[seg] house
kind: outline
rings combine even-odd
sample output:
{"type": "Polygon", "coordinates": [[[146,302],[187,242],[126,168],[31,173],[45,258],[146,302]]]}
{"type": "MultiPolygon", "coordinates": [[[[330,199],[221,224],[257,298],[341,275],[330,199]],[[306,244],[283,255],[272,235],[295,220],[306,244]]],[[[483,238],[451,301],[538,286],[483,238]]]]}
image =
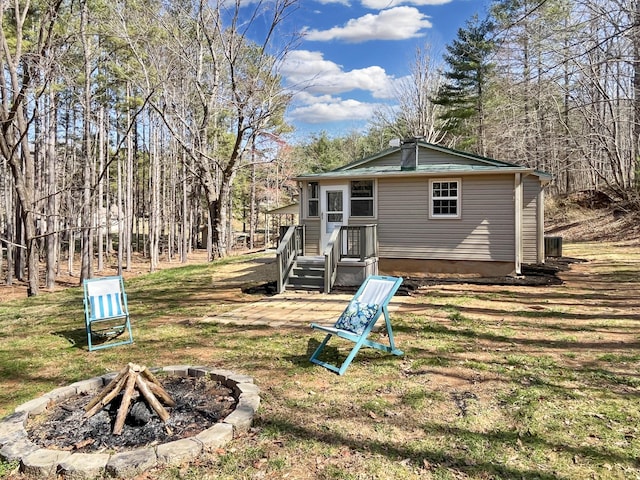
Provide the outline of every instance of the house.
{"type": "MultiPolygon", "coordinates": [[[[457,151],[417,140],[403,141],[377,154],[325,173],[300,175],[297,179],[300,187],[300,223],[303,227],[303,256],[327,255],[325,250],[336,227],[346,228],[371,226],[376,244],[374,269],[389,275],[422,276],[439,273],[496,276],[520,274],[522,264],[544,263],[544,187],[551,179],[550,175],[527,167],[457,151]]],[[[344,238],[338,241],[341,251],[347,249],[351,240],[344,238]]]]}

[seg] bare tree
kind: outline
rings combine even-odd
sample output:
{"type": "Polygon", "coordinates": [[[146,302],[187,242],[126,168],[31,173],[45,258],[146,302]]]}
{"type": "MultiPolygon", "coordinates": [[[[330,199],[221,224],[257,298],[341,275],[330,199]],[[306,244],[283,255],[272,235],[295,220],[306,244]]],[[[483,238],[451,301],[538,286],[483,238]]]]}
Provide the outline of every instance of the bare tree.
{"type": "MultiPolygon", "coordinates": [[[[228,250],[231,187],[245,155],[250,150],[251,138],[263,131],[277,133],[283,124],[284,110],[289,100],[277,74],[278,66],[290,43],[275,49],[275,31],[296,2],[292,0],[278,0],[267,4],[259,1],[254,10],[237,2],[233,6],[221,0],[212,7],[200,0],[184,9],[165,16],[167,43],[160,49],[150,53],[151,62],[166,88],[159,89],[152,103],[173,137],[184,149],[191,161],[192,172],[199,180],[208,208],[210,258],[226,256],[228,250]],[[249,38],[250,28],[258,19],[269,26],[259,44],[249,38]]],[[[147,79],[147,89],[152,84],[150,75],[147,79]]]]}
{"type": "Polygon", "coordinates": [[[3,74],[0,79],[0,119],[2,131],[0,138],[0,154],[7,160],[14,180],[27,255],[27,292],[29,296],[37,295],[39,290],[39,270],[38,259],[36,202],[35,193],[35,160],[29,144],[29,126],[32,119],[27,116],[29,95],[37,94],[38,83],[47,79],[46,72],[50,63],[53,59],[47,56],[54,33],[54,29],[63,0],[55,0],[40,2],[37,14],[31,10],[32,3],[28,0],[23,2],[14,2],[13,7],[9,8],[9,2],[0,2],[0,58],[3,74]]]}
{"type": "Polygon", "coordinates": [[[436,96],[442,81],[442,65],[436,61],[429,45],[416,48],[414,60],[408,76],[403,78],[395,85],[394,94],[397,104],[392,107],[387,107],[376,112],[376,124],[388,128],[399,138],[421,138],[430,143],[438,143],[443,139],[444,133],[440,128],[438,118],[443,108],[431,100],[436,96]]]}

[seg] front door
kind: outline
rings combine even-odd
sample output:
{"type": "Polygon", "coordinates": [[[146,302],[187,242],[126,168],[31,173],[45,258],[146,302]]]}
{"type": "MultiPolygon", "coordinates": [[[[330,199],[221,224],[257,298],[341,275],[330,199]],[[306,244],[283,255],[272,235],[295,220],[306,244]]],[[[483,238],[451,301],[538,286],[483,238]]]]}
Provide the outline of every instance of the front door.
{"type": "Polygon", "coordinates": [[[320,253],[323,252],[334,229],[339,226],[348,224],[348,187],[345,185],[337,186],[321,186],[321,238],[320,253]]]}

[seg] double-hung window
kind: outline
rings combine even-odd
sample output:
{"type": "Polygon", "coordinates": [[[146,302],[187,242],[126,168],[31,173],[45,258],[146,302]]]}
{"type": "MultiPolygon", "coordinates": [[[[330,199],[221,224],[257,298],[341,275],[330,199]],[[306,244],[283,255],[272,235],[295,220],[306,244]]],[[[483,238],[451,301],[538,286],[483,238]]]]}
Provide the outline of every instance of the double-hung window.
{"type": "Polygon", "coordinates": [[[374,180],[359,180],[357,181],[351,181],[350,192],[350,198],[351,202],[350,215],[353,217],[374,217],[374,180]]]}
{"type": "Polygon", "coordinates": [[[309,182],[307,189],[307,199],[308,203],[307,207],[307,217],[319,217],[319,186],[318,182],[309,182]]]}
{"type": "Polygon", "coordinates": [[[461,183],[460,179],[434,179],[429,181],[430,195],[430,218],[461,218],[461,183]]]}

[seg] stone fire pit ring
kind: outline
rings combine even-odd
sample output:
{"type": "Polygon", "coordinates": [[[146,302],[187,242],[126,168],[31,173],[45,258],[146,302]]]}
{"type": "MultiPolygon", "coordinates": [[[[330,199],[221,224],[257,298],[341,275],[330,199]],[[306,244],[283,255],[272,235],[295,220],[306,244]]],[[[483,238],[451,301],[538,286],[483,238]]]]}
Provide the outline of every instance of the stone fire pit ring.
{"type": "Polygon", "coordinates": [[[45,479],[56,474],[75,479],[87,478],[116,477],[124,478],[132,477],[158,465],[177,465],[195,459],[199,454],[213,452],[250,429],[260,403],[259,390],[251,377],[229,371],[200,366],[188,366],[180,365],[151,369],[153,373],[160,372],[183,377],[207,377],[222,384],[231,389],[237,401],[234,411],[218,423],[194,436],[153,446],[148,446],[116,453],[81,453],[43,448],[30,441],[26,429],[28,416],[40,414],[60,402],[79,394],[96,391],[104,387],[115,377],[116,372],[77,382],[51,391],[17,407],[14,412],[0,421],[0,458],[7,462],[20,461],[20,472],[45,479]]]}

